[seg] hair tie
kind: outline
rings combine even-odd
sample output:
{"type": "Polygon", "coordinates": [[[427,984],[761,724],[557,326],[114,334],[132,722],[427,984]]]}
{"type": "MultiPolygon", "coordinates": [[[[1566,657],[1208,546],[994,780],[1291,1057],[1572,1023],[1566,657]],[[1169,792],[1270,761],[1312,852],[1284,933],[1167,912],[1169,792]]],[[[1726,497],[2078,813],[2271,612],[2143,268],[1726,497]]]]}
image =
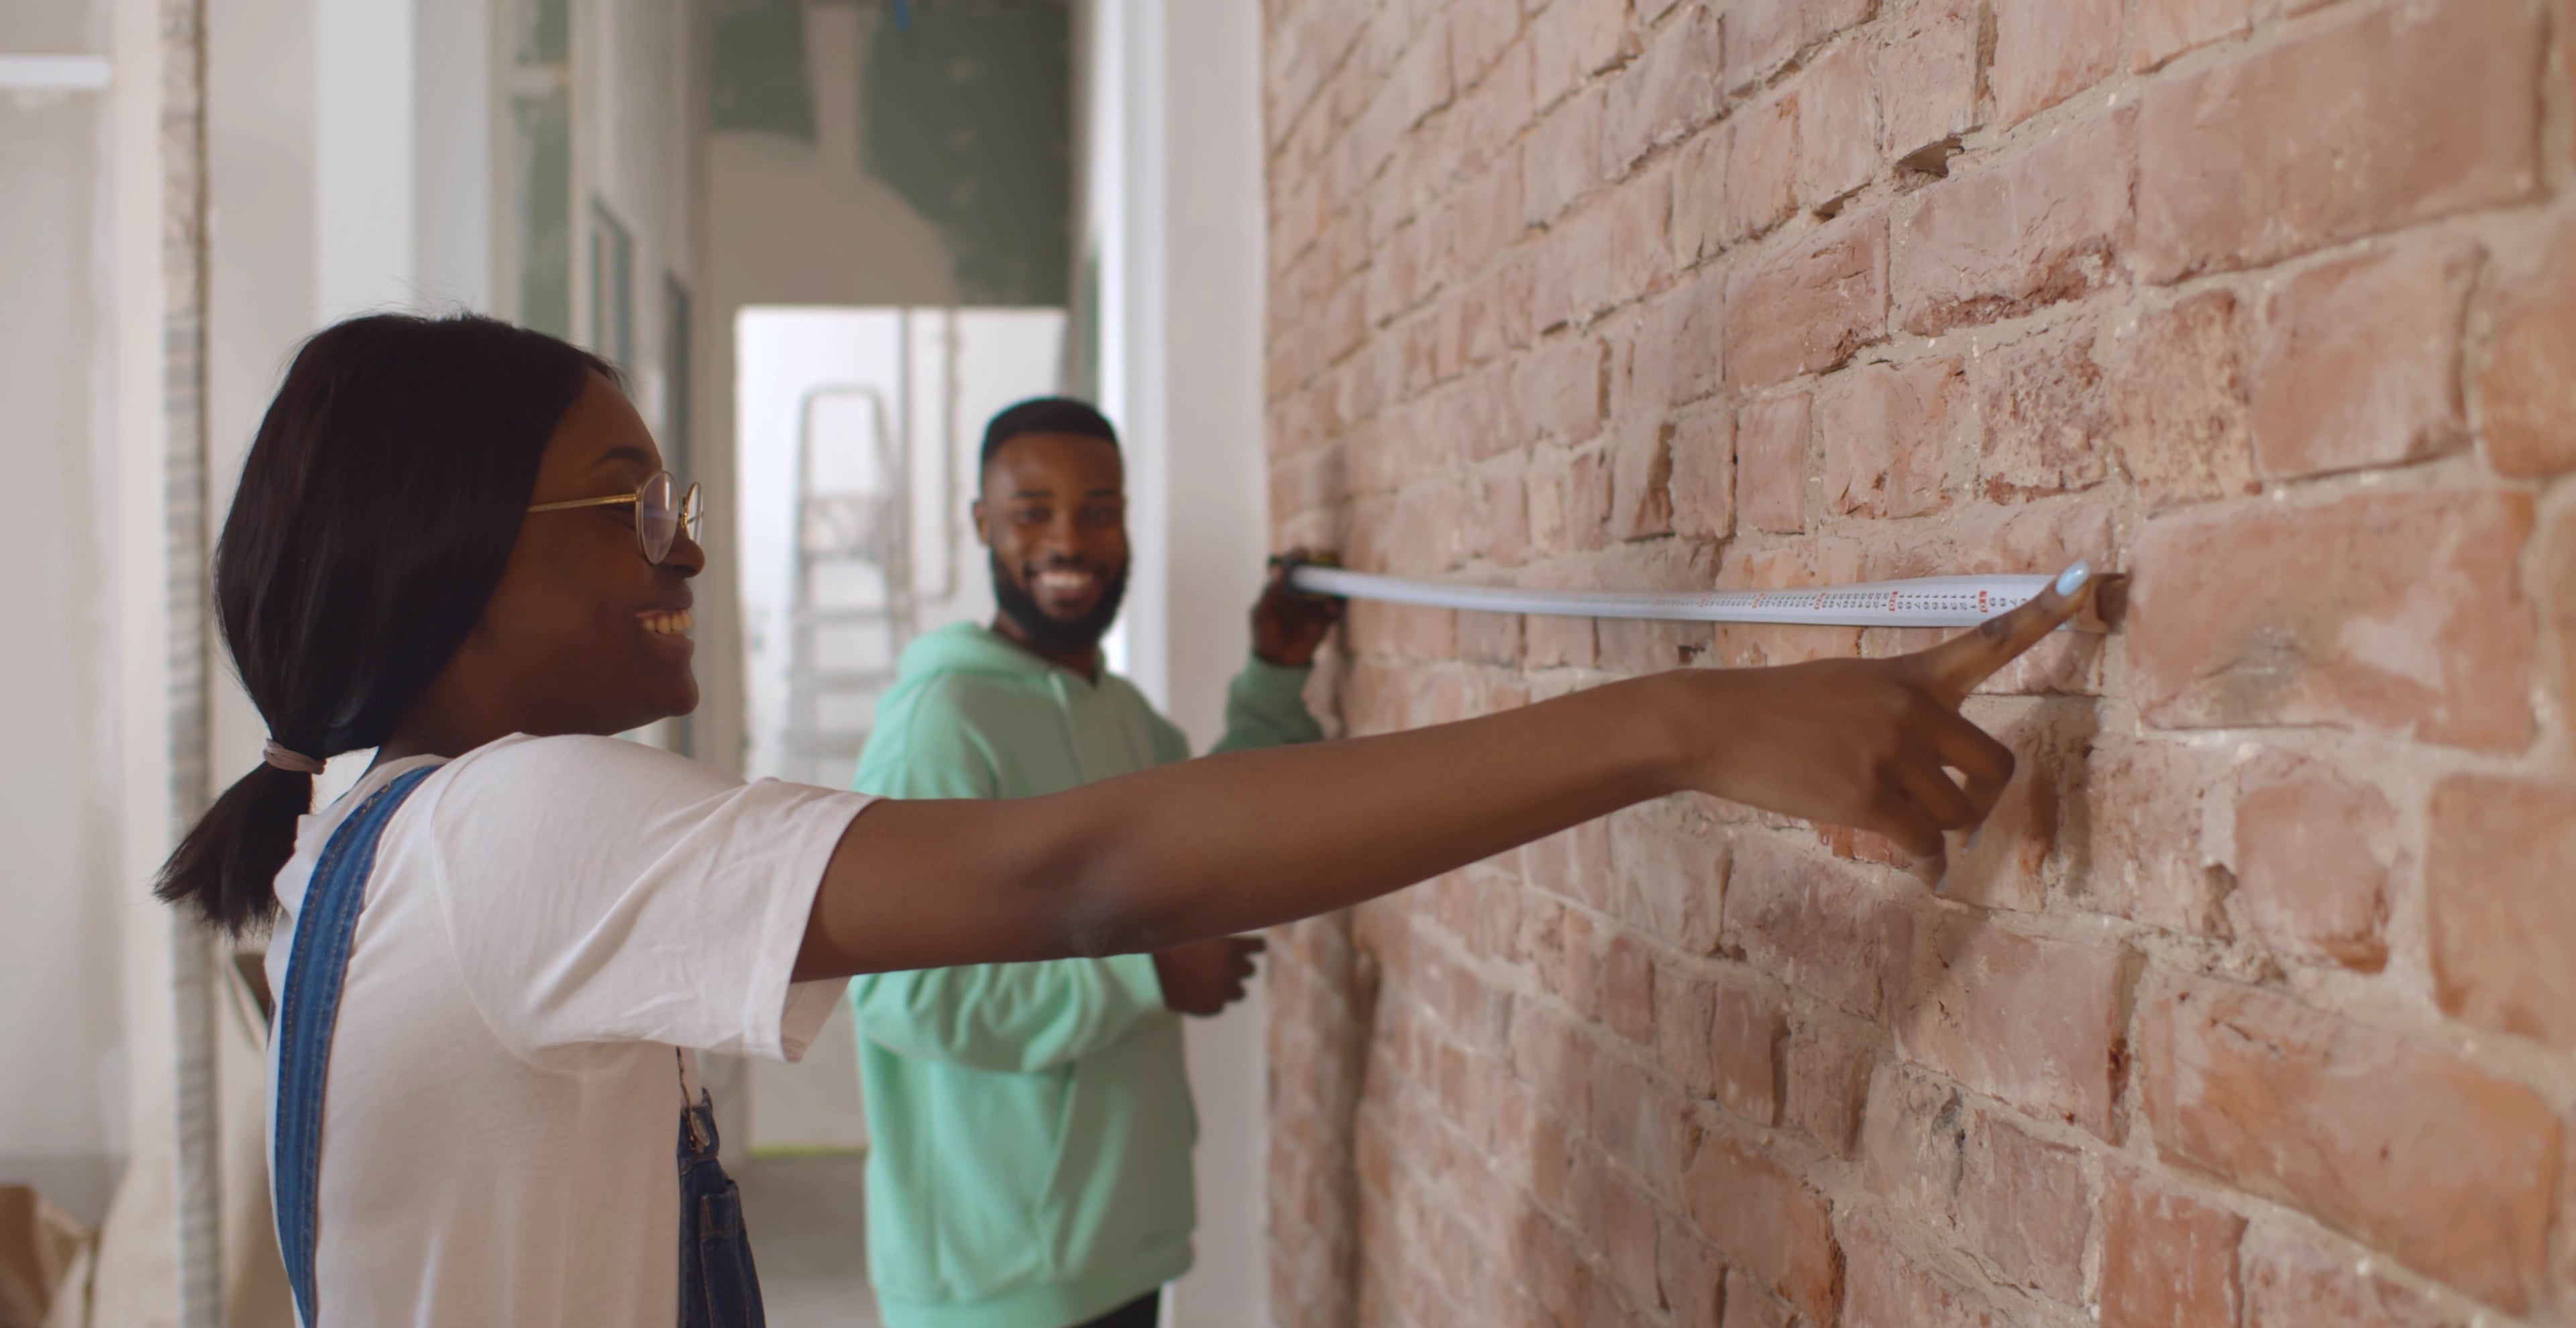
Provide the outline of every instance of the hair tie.
{"type": "Polygon", "coordinates": [[[290,750],[271,738],[265,742],[263,757],[266,764],[286,771],[312,776],[321,774],[325,768],[323,762],[290,750]]]}

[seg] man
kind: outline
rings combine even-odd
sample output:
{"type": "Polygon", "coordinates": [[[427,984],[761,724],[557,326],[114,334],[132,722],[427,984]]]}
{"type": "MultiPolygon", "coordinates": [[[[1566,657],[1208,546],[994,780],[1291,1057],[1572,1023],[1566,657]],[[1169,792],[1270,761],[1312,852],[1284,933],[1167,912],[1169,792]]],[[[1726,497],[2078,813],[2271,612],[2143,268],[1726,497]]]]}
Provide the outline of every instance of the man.
{"type": "MultiPolygon", "coordinates": [[[[1190,1155],[1197,1125],[1184,1070],[1179,1014],[1212,1016],[1243,995],[1260,942],[1236,937],[1145,955],[882,974],[853,982],[861,1079],[872,1144],[866,1172],[870,1270],[888,1328],[1153,1328],[1162,1286],[1189,1268],[1195,1215],[1190,1155]]],[[[1189,757],[1186,738],[1125,679],[1105,672],[1099,642],[1118,612],[1128,569],[1121,454],[1110,423],[1084,403],[1049,397],[1010,407],[987,426],[975,518],[1000,608],[990,627],[962,624],[924,635],[907,648],[858,767],[857,790],[904,798],[1014,798],[1045,794],[1189,757]]],[[[1341,606],[1296,594],[1275,576],[1253,609],[1254,656],[1230,688],[1222,750],[1311,741],[1322,735],[1301,697],[1313,656],[1341,606]]]]}

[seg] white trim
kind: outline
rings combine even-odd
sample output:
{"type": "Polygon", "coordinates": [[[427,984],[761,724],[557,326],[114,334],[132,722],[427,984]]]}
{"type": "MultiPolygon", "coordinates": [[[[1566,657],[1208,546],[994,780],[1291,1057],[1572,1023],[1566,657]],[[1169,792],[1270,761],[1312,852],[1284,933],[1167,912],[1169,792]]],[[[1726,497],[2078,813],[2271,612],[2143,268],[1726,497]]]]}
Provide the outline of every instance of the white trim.
{"type": "Polygon", "coordinates": [[[109,88],[112,80],[112,61],[106,55],[0,55],[0,91],[36,91],[99,92],[109,88]]]}

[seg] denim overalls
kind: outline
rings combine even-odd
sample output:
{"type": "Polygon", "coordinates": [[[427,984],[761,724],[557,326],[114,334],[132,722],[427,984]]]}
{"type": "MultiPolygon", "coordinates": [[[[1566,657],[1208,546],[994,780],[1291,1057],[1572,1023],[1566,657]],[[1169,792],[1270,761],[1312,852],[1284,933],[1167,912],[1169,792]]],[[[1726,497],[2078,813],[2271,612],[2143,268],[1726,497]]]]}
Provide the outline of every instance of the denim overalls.
{"type": "MultiPolygon", "coordinates": [[[[317,1328],[315,1271],[317,1183],[324,1090],[334,1024],[355,930],[381,832],[403,802],[436,767],[406,772],[366,799],[334,833],[314,870],[295,929],[293,957],[277,1012],[278,1059],[272,1181],[277,1232],[300,1320],[306,1328],[317,1328]]],[[[683,1328],[763,1328],[764,1320],[752,1255],[741,1216],[738,1189],[721,1167],[711,1101],[703,1090],[689,1102],[683,1077],[677,1154],[679,1193],[678,1323],[683,1328]]]]}

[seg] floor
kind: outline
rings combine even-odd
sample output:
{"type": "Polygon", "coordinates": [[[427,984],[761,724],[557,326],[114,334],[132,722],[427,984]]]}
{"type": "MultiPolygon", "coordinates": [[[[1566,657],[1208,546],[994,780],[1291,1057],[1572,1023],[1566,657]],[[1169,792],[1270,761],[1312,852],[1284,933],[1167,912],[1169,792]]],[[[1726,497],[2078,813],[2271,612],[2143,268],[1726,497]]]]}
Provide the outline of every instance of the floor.
{"type": "Polygon", "coordinates": [[[744,1218],[752,1236],[768,1324],[773,1328],[878,1328],[880,1322],[864,1269],[863,1156],[835,1155],[751,1159],[733,1168],[743,1194],[744,1218]]]}

